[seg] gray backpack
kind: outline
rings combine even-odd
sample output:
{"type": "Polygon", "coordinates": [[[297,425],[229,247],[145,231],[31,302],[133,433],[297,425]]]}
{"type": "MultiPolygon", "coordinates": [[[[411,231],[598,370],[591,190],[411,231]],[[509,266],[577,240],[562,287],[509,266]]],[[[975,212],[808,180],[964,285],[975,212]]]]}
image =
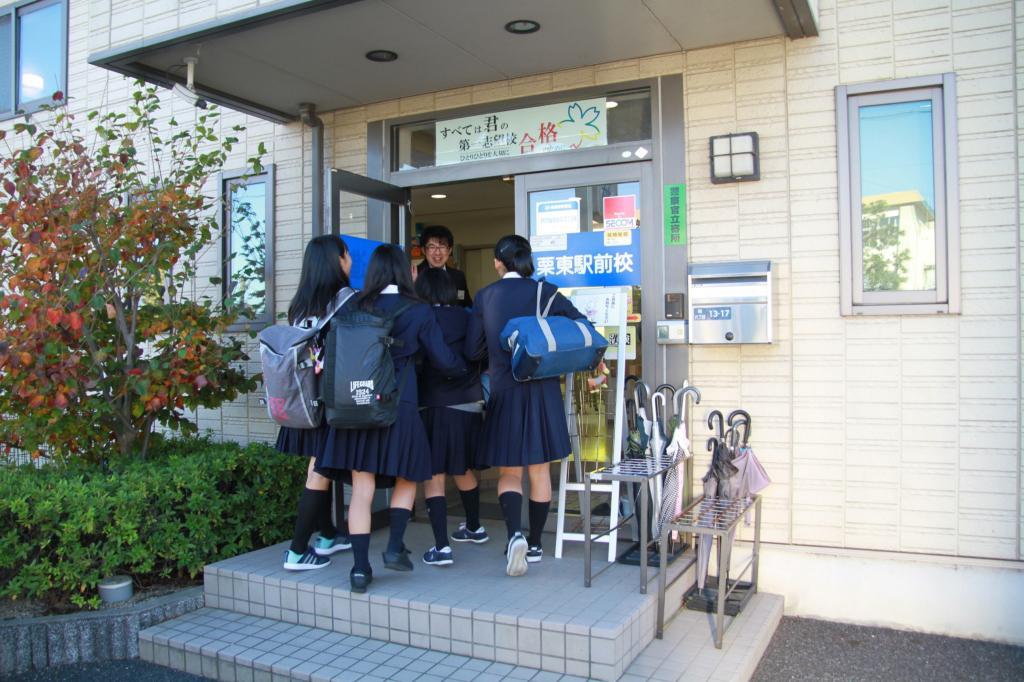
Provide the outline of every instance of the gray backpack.
{"type": "Polygon", "coordinates": [[[273,325],[262,330],[258,336],[267,407],[270,416],[278,425],[298,429],[310,429],[319,427],[323,423],[324,407],[319,397],[318,376],[316,372],[316,340],[333,315],[356,293],[351,288],[345,287],[335,297],[325,314],[313,327],[307,328],[289,325],[273,325]]]}

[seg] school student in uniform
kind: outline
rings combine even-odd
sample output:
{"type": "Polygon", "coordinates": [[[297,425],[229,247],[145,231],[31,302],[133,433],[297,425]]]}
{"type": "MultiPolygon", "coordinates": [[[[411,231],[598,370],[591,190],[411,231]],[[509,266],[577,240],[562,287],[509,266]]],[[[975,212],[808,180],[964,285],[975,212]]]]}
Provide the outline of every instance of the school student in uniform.
{"type": "Polygon", "coordinates": [[[456,288],[456,305],[468,308],[472,306],[472,299],[469,292],[466,276],[464,272],[454,267],[449,267],[448,262],[454,247],[454,237],[452,233],[447,227],[440,225],[434,225],[425,227],[420,238],[425,258],[417,267],[418,273],[421,274],[428,270],[437,269],[449,273],[456,288]]]}
{"type": "MultiPolygon", "coordinates": [[[[281,452],[310,458],[306,482],[299,500],[297,518],[291,545],[284,558],[284,568],[288,570],[308,570],[322,568],[330,564],[329,555],[350,548],[344,518],[344,495],[342,482],[335,483],[334,497],[340,528],[336,528],[331,519],[330,480],[313,471],[315,459],[324,446],[328,428],[326,423],[312,430],[281,427],[275,446],[281,452]],[[308,547],[313,530],[319,530],[319,536],[313,547],[308,547]]],[[[349,287],[349,276],[352,260],[344,241],[336,235],[322,235],[311,240],[305,250],[298,288],[288,308],[288,324],[312,329],[334,301],[335,308],[345,297],[354,293],[349,287]]]]}
{"type": "MultiPolygon", "coordinates": [[[[537,282],[530,279],[534,272],[531,247],[526,239],[515,234],[500,239],[495,248],[494,266],[501,279],[478,292],[467,332],[465,356],[471,361],[489,358],[490,394],[483,431],[479,463],[499,467],[498,500],[507,526],[506,571],[510,577],[526,574],[528,563],[540,562],[543,554],[541,539],[551,500],[550,462],[567,457],[571,449],[559,380],[555,378],[518,382],[512,376],[510,351],[500,344],[500,332],[511,318],[536,315],[537,282]],[[524,468],[530,479],[529,538],[524,538],[521,527],[522,479],[524,468]]],[[[542,283],[542,308],[552,299],[549,314],[578,319],[585,318],[551,283],[542,283]]]]}
{"type": "MultiPolygon", "coordinates": [[[[479,521],[479,488],[474,472],[483,422],[483,397],[479,373],[474,366],[465,376],[448,379],[444,371],[434,367],[430,362],[424,362],[419,373],[419,397],[420,413],[430,446],[432,478],[424,484],[427,511],[435,539],[435,545],[423,555],[423,562],[437,567],[453,564],[453,554],[448,540],[445,489],[445,475],[452,475],[466,511],[466,519],[451,536],[452,541],[482,544],[490,538],[479,521]]],[[[458,304],[456,283],[445,270],[431,268],[420,271],[414,286],[421,299],[429,303],[446,344],[456,355],[463,352],[470,313],[458,304]]]]}
{"type": "Polygon", "coordinates": [[[464,375],[467,370],[463,359],[448,348],[430,307],[419,300],[413,287],[411,262],[398,246],[384,244],[373,250],[367,270],[363,290],[349,304],[363,310],[394,311],[407,304],[413,304],[395,318],[391,335],[397,342],[389,348],[401,389],[396,421],[388,428],[373,429],[329,430],[323,450],[317,461],[317,470],[331,476],[350,470],[353,490],[349,510],[349,526],[354,565],[350,574],[352,592],[365,592],[372,579],[369,551],[372,500],[378,475],[395,479],[391,498],[389,542],[382,556],[386,568],[409,572],[413,567],[403,543],[404,533],[410,517],[417,483],[431,479],[430,451],[424,427],[418,413],[416,376],[411,365],[422,352],[431,364],[449,376],[464,375]]]}

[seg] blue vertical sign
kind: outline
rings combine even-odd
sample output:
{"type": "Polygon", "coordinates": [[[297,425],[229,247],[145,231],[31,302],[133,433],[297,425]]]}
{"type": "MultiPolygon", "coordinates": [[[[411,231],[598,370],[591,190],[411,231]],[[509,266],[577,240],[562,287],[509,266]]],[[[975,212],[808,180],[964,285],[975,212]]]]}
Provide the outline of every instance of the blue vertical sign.
{"type": "Polygon", "coordinates": [[[347,235],[341,235],[349,250],[352,260],[350,279],[351,286],[356,289],[361,289],[364,284],[365,275],[372,252],[378,246],[384,243],[378,241],[347,235]]]}

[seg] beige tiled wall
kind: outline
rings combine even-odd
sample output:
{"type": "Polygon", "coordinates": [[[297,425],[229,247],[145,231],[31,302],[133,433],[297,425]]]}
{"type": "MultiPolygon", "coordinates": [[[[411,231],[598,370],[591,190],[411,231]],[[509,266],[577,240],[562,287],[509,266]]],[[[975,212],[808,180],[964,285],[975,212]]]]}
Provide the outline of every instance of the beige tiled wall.
{"type": "Polygon", "coordinates": [[[775,480],[765,502],[767,538],[777,541],[914,552],[1019,558],[1019,290],[1014,59],[1011,3],[886,2],[822,2],[819,39],[791,42],[780,39],[688,52],[685,75],[692,260],[770,257],[776,270],[776,339],[771,348],[695,348],[691,356],[692,378],[714,401],[742,404],[757,417],[756,443],[775,480]],[[955,71],[958,75],[963,315],[848,318],[839,317],[835,85],[955,71]],[[718,188],[708,182],[707,138],[710,134],[753,129],[761,135],[762,181],[718,188]]]}
{"type": "MultiPolygon", "coordinates": [[[[690,379],[704,390],[705,406],[745,408],[755,415],[754,443],[774,481],[765,503],[765,539],[778,542],[1015,559],[1024,556],[1020,378],[1023,268],[1020,194],[1024,69],[1021,65],[1024,36],[1024,3],[1007,0],[823,0],[820,4],[821,37],[797,41],[771,39],[559,72],[408,98],[325,114],[327,156],[335,167],[365,172],[367,121],[669,73],[684,73],[691,260],[771,258],[775,272],[775,343],[767,347],[693,348],[690,379]],[[949,72],[957,72],[962,239],[962,315],[842,318],[839,314],[835,85],[949,72]],[[749,130],[760,133],[763,179],[750,184],[713,186],[708,182],[707,140],[710,135],[749,130]]],[[[86,65],[87,54],[259,5],[254,1],[128,0],[71,0],[70,94],[77,109],[124,106],[129,88],[122,78],[86,65]]],[[[276,167],[276,308],[283,313],[297,280],[302,248],[309,236],[310,134],[299,124],[277,126],[226,112],[222,125],[245,124],[249,129],[228,167],[239,167],[263,140],[276,167]]],[[[218,411],[202,411],[199,426],[229,440],[271,439],[275,430],[252,395],[218,411]]],[[[343,203],[348,231],[360,234],[363,204],[354,200],[343,203]]],[[[192,117],[191,108],[167,97],[167,116],[192,117]]],[[[197,288],[216,271],[217,253],[211,250],[197,288]]]]}

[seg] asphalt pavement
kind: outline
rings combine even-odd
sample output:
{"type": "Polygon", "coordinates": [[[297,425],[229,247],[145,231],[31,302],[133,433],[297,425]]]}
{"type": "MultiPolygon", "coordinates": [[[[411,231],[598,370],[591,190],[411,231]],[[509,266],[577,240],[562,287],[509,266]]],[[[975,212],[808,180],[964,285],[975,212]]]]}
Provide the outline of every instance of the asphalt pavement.
{"type": "Polygon", "coordinates": [[[784,617],[753,677],[753,682],[802,681],[839,681],[848,682],[882,680],[891,681],[917,680],[933,682],[999,681],[1024,680],[1024,647],[881,628],[851,625],[806,618],[784,617]]]}

